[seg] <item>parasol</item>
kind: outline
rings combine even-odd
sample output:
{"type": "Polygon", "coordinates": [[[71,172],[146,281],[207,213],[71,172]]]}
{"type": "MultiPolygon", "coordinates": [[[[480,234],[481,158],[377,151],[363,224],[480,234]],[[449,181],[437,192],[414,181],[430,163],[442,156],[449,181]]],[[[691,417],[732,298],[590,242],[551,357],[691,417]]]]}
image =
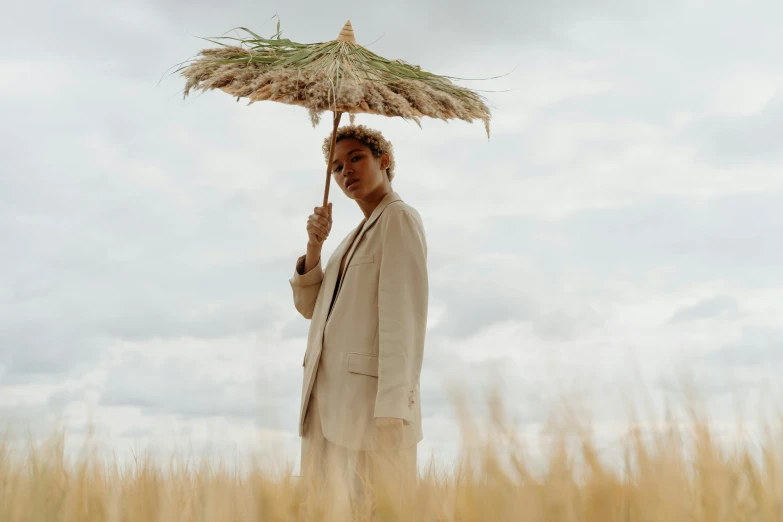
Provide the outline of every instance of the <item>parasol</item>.
{"type": "Polygon", "coordinates": [[[333,128],[323,201],[325,207],[328,202],[331,164],[334,156],[337,129],[343,113],[348,113],[352,124],[356,113],[375,114],[412,120],[421,128],[420,119],[424,116],[445,120],[460,119],[471,123],[475,120],[483,121],[488,139],[490,135],[489,123],[491,116],[484,97],[471,90],[452,83],[453,77],[436,75],[401,60],[390,60],[377,55],[357,43],[350,19],[344,26],[335,40],[320,43],[304,44],[281,38],[279,18],[276,34],[267,39],[243,27],[237,27],[249,36],[245,38],[225,37],[203,38],[221,46],[203,50],[176,71],[187,79],[183,97],[187,97],[191,90],[205,90],[219,89],[237,98],[247,98],[250,104],[267,100],[302,106],[308,109],[313,128],[319,123],[322,111],[333,111],[333,128]]]}

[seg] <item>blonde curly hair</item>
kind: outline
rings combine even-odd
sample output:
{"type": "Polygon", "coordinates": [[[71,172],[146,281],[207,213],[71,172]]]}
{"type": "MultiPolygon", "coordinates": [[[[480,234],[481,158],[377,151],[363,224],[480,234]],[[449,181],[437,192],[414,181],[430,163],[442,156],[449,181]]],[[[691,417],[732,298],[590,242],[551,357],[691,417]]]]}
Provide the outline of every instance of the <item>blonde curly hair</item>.
{"type": "MultiPolygon", "coordinates": [[[[369,148],[373,156],[377,159],[384,153],[388,153],[390,158],[390,163],[386,170],[387,177],[391,183],[394,177],[395,162],[393,148],[392,144],[384,138],[381,132],[361,125],[350,125],[339,127],[336,134],[336,143],[343,139],[353,138],[360,142],[369,148]]],[[[325,162],[328,163],[331,143],[331,133],[323,142],[322,150],[324,155],[325,162]]]]}

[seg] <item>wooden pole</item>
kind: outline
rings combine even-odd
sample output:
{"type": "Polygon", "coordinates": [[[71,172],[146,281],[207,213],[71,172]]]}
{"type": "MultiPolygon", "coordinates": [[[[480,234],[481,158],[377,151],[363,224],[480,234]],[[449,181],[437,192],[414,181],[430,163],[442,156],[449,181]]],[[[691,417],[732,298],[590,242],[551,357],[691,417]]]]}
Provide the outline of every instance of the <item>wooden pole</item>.
{"type": "Polygon", "coordinates": [[[328,199],[332,167],[332,163],[334,158],[336,143],[336,134],[339,124],[341,118],[342,112],[339,111],[334,114],[334,122],[329,158],[327,166],[325,186],[323,202],[323,207],[326,207],[328,203],[328,199]]]}

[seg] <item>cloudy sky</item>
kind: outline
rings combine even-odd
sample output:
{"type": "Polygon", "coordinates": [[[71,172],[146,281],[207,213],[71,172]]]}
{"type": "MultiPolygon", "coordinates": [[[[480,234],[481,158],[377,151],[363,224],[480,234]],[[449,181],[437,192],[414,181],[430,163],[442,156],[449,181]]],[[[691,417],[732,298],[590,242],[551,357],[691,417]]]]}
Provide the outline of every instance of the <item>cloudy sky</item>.
{"type": "MultiPolygon", "coordinates": [[[[189,443],[227,453],[272,446],[294,461],[298,458],[297,415],[308,322],[293,309],[289,279],[306,243],[305,220],[322,198],[324,168],[319,145],[330,132],[328,118],[313,130],[304,109],[265,102],[248,107],[217,91],[182,99],[183,79],[165,73],[207,44],[196,36],[217,36],[241,24],[269,37],[279,14],[285,37],[304,42],[330,40],[350,18],[359,42],[379,54],[451,76],[501,79],[461,83],[484,92],[494,105],[491,141],[479,123],[423,121],[423,129],[402,120],[359,115],[356,122],[380,129],[395,146],[398,167],[394,189],[423,216],[429,244],[430,320],[422,377],[425,440],[420,455],[452,456],[459,439],[448,388],[456,383],[478,404],[490,383],[501,382],[509,410],[520,427],[534,429],[551,413],[549,400],[561,393],[577,394],[593,404],[598,432],[610,434],[622,418],[613,404],[633,384],[656,398],[672,394],[678,377],[690,375],[722,421],[730,422],[731,406],[778,396],[774,376],[783,370],[783,61],[782,4],[776,2],[591,0],[448,2],[440,0],[362,6],[353,2],[309,2],[77,0],[66,4],[52,0],[5,5],[0,28],[0,420],[24,421],[40,434],[59,420],[77,441],[89,425],[122,450],[132,446],[167,450],[189,443]]],[[[362,219],[359,209],[332,186],[335,225],[324,256],[362,219]]]]}

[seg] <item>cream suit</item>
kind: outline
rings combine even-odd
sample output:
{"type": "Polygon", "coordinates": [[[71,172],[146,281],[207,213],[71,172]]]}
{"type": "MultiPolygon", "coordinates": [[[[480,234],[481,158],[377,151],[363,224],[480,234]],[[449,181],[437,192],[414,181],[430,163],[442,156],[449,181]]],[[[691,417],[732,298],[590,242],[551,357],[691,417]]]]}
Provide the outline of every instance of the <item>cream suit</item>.
{"type": "Polygon", "coordinates": [[[427,244],[420,214],[404,202],[395,191],[387,194],[371,214],[338,245],[324,269],[320,263],[307,273],[302,273],[305,256],[300,257],[290,282],[296,309],[311,321],[303,364],[304,372],[300,409],[299,434],[304,437],[304,423],[311,394],[315,395],[323,436],[333,444],[356,451],[376,451],[380,449],[376,438],[375,417],[390,417],[403,419],[402,438],[397,450],[414,446],[422,439],[419,377],[422,365],[428,306],[427,244]],[[331,307],[341,259],[346,255],[344,272],[331,307]]]}

